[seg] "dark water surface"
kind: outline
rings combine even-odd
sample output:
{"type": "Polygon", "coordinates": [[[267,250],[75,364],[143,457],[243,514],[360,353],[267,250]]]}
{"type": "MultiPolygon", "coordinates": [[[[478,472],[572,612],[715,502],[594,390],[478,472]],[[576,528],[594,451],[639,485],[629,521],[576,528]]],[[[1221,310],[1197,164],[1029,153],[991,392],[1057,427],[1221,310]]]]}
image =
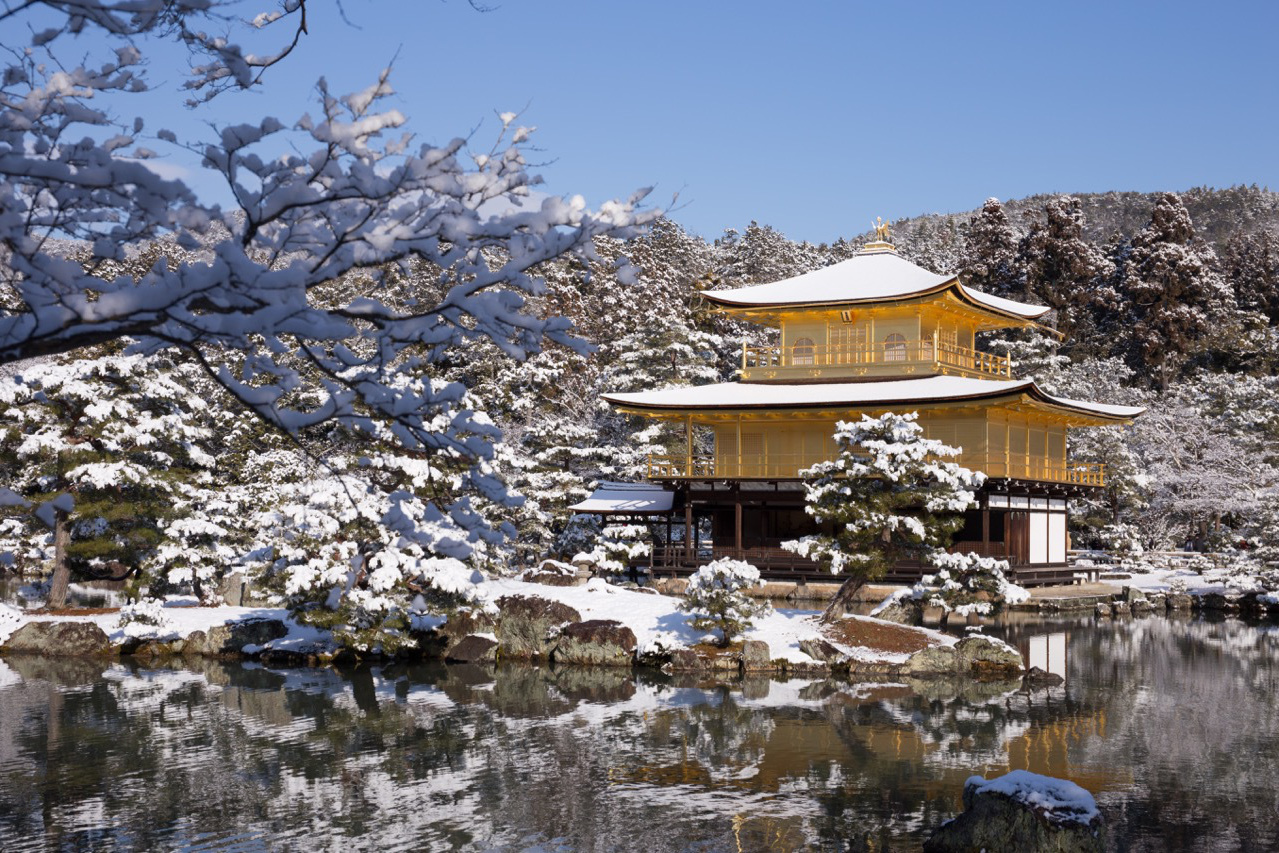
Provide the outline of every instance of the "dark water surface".
{"type": "Polygon", "coordinates": [[[876,683],[755,679],[723,686],[622,671],[413,666],[299,671],[202,661],[174,668],[12,658],[0,666],[0,850],[501,850],[588,851],[915,850],[931,829],[956,813],[965,777],[1022,768],[1074,780],[1097,795],[1117,850],[1279,850],[1279,632],[1238,622],[1173,621],[1160,617],[1098,625],[1089,620],[1009,623],[1000,629],[1036,661],[1066,674],[1066,686],[1027,695],[1014,684],[876,683]]]}

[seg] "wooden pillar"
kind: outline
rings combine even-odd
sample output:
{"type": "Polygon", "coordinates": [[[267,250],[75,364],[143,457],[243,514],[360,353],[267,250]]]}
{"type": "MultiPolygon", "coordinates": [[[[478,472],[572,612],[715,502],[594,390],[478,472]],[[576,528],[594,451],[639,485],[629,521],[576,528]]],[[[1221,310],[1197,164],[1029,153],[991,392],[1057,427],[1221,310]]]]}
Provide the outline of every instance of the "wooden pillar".
{"type": "Polygon", "coordinates": [[[982,556],[990,556],[990,511],[987,503],[983,501],[982,512],[982,556]]]}
{"type": "Polygon", "coordinates": [[[694,536],[693,511],[690,496],[686,489],[685,494],[685,526],[684,545],[686,561],[693,562],[696,555],[693,538],[694,536]]]}
{"type": "Polygon", "coordinates": [[[734,490],[734,547],[739,553],[744,549],[743,536],[743,506],[740,483],[734,490]]]}
{"type": "Polygon", "coordinates": [[[741,478],[743,474],[742,464],[743,460],[742,447],[742,417],[740,412],[737,417],[736,426],[736,446],[737,460],[736,477],[741,478]]]}
{"type": "Polygon", "coordinates": [[[692,415],[689,414],[686,421],[686,446],[687,450],[685,475],[690,477],[694,475],[693,468],[693,447],[692,424],[692,415]]]}
{"type": "Polygon", "coordinates": [[[663,563],[669,563],[674,554],[672,539],[673,529],[673,514],[668,512],[666,519],[666,523],[665,540],[663,552],[663,563]]]}

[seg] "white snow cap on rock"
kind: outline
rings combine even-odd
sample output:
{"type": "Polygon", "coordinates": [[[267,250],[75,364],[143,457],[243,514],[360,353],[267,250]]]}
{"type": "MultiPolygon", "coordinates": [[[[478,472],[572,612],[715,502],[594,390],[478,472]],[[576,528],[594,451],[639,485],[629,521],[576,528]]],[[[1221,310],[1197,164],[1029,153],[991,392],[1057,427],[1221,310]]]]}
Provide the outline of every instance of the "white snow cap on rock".
{"type": "Polygon", "coordinates": [[[974,794],[989,793],[1002,794],[1017,802],[1045,812],[1045,816],[1057,822],[1076,822],[1087,825],[1101,816],[1094,798],[1087,790],[1070,781],[1033,773],[1025,770],[1014,770],[1002,776],[988,780],[976,774],[965,781],[965,793],[971,786],[974,794]]]}

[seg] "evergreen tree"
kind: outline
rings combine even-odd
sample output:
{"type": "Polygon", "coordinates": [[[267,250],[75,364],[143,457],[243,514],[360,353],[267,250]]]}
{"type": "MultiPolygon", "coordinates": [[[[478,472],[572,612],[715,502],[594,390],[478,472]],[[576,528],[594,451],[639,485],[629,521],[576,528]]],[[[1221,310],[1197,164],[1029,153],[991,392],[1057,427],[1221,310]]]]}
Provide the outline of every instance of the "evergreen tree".
{"type": "Polygon", "coordinates": [[[1163,193],[1152,212],[1150,224],[1133,241],[1122,284],[1132,302],[1136,320],[1132,330],[1137,358],[1156,378],[1164,391],[1189,359],[1210,349],[1214,344],[1213,337],[1226,338],[1232,333],[1230,313],[1234,306],[1233,295],[1219,271],[1215,251],[1196,238],[1192,220],[1180,197],[1173,193],[1163,193]]]}
{"type": "Polygon", "coordinates": [[[878,418],[863,417],[859,422],[838,422],[835,439],[840,451],[837,458],[809,468],[805,480],[806,510],[822,529],[822,533],[783,543],[783,547],[814,560],[833,573],[848,576],[824,615],[828,620],[840,616],[862,584],[880,577],[897,561],[909,559],[928,561],[962,525],[961,513],[974,502],[973,490],[985,477],[949,461],[961,451],[925,437],[914,413],[903,415],[888,413],[878,418]]]}
{"type": "Polygon", "coordinates": [[[729,228],[716,242],[715,246],[722,259],[716,274],[725,286],[737,287],[751,284],[770,283],[799,275],[822,266],[825,259],[817,248],[807,243],[795,243],[770,226],[752,221],[743,233],[729,228]]]}
{"type": "Polygon", "coordinates": [[[1279,238],[1274,231],[1262,231],[1257,233],[1233,236],[1225,245],[1221,259],[1223,273],[1233,289],[1240,310],[1262,313],[1271,325],[1279,325],[1279,238]]]}
{"type": "Polygon", "coordinates": [[[1058,196],[1048,200],[1038,218],[1034,221],[1020,247],[1018,263],[1025,271],[1024,300],[1048,305],[1056,311],[1056,324],[1068,347],[1089,347],[1095,342],[1095,332],[1091,314],[1099,285],[1113,273],[1113,266],[1101,252],[1084,237],[1084,217],[1080,200],[1070,196],[1058,196]]]}
{"type": "Polygon", "coordinates": [[[28,367],[0,385],[0,459],[6,484],[32,503],[50,505],[56,512],[15,517],[8,529],[20,553],[46,557],[53,563],[49,606],[63,607],[71,578],[137,577],[147,572],[147,580],[164,579],[155,572],[168,556],[188,562],[199,560],[194,547],[169,556],[161,548],[168,542],[187,538],[189,546],[206,537],[229,538],[228,531],[204,515],[215,459],[211,452],[215,438],[207,400],[198,391],[206,385],[195,366],[166,358],[101,354],[86,359],[64,359],[28,367]],[[46,538],[45,521],[53,527],[52,550],[39,547],[46,538]],[[58,502],[63,494],[74,500],[65,504],[58,502]]]}
{"type": "Polygon", "coordinates": [[[767,602],[753,599],[746,595],[745,590],[761,583],[759,569],[743,561],[721,558],[702,566],[689,578],[685,599],[679,609],[695,614],[689,623],[698,630],[718,630],[721,635],[720,646],[728,647],[734,638],[752,627],[754,619],[766,615],[772,609],[767,602]]]}
{"type": "Polygon", "coordinates": [[[1025,271],[1021,268],[1018,250],[1022,238],[1009,221],[998,198],[990,198],[969,224],[964,237],[958,270],[966,284],[988,293],[1004,297],[1015,297],[1025,291],[1025,271]]]}

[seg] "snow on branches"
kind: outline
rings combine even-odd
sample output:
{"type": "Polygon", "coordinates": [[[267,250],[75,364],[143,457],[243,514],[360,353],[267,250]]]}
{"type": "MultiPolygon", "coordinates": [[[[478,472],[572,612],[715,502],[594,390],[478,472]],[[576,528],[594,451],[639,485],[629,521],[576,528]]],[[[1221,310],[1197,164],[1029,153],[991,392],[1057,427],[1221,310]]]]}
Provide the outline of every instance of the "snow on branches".
{"type": "Polygon", "coordinates": [[[959,450],[925,437],[914,413],[902,415],[887,413],[875,419],[864,415],[859,422],[838,422],[835,436],[840,456],[806,470],[806,511],[820,524],[834,523],[835,535],[820,534],[785,543],[782,547],[820,562],[833,573],[853,573],[865,580],[880,576],[895,559],[923,555],[938,545],[957,527],[958,516],[974,502],[973,491],[985,477],[948,460],[958,455],[959,450]]]}
{"type": "MultiPolygon", "coordinates": [[[[129,337],[138,353],[176,347],[191,353],[206,375],[264,420],[292,435],[328,422],[411,452],[455,454],[475,464],[457,475],[496,503],[515,502],[479,462],[492,458],[497,430],[464,404],[465,386],[428,375],[455,349],[483,340],[516,360],[538,352],[546,339],[579,349],[566,320],[534,316],[526,300],[545,291],[534,267],[565,254],[593,258],[596,237],[627,234],[656,215],[637,209],[646,192],[590,210],[580,197],[531,200],[529,189],[540,180],[528,172],[521,147],[531,133],[507,113],[493,147],[475,153],[461,137],[438,145],[416,143],[403,115],[384,104],[393,94],[388,71],[363,92],[338,97],[319,81],[318,112],[287,122],[271,117],[223,128],[210,140],[181,140],[165,129],[148,136],[142,118],[120,125],[112,116],[131,94],[146,91],[145,52],[163,39],[178,39],[203,57],[188,87],[204,96],[253,85],[289,48],[262,55],[202,32],[202,23],[224,24],[222,2],[137,2],[122,6],[93,0],[81,3],[21,4],[3,12],[8,38],[21,31],[15,21],[32,5],[63,23],[36,33],[29,48],[11,44],[0,97],[0,363],[67,352],[92,344],[129,337]],[[153,147],[186,147],[222,178],[236,202],[230,209],[205,204],[181,181],[163,178],[144,163],[156,153],[153,147]],[[73,68],[54,60],[54,44],[88,29],[114,48],[73,68]],[[399,286],[410,265],[434,271],[437,299],[399,286]],[[142,270],[123,270],[147,240],[164,243],[142,270]]],[[[290,0],[254,19],[255,28],[305,16],[304,3],[290,0]]],[[[465,514],[447,506],[439,511],[463,526],[465,514]]]]}
{"type": "Polygon", "coordinates": [[[762,583],[758,569],[746,562],[722,557],[701,567],[689,578],[685,600],[680,606],[683,611],[696,614],[688,623],[698,630],[718,630],[721,634],[721,646],[728,646],[734,638],[750,628],[754,619],[771,612],[768,602],[751,599],[744,590],[762,583]]]}

